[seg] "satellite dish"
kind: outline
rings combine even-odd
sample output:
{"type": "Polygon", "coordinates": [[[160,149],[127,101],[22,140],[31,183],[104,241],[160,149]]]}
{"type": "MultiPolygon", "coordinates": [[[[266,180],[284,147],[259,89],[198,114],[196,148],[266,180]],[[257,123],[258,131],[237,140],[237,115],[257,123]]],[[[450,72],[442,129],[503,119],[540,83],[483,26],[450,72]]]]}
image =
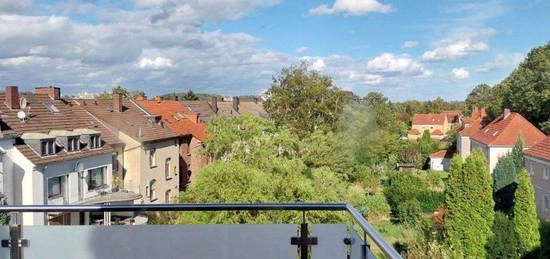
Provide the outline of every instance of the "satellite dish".
{"type": "Polygon", "coordinates": [[[17,113],[17,117],[21,120],[22,120],[22,121],[26,119],[27,117],[26,113],[24,111],[20,111],[17,113]]]}

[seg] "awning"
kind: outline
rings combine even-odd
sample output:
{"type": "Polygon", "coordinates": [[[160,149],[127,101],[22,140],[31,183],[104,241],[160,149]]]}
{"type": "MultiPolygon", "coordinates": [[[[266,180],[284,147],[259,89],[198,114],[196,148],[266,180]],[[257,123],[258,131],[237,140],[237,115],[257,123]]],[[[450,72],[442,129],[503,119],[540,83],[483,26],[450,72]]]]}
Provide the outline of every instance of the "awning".
{"type": "Polygon", "coordinates": [[[112,192],[101,194],[97,196],[92,197],[76,203],[74,204],[80,204],[84,205],[89,204],[97,204],[117,202],[123,202],[136,200],[142,198],[142,194],[137,194],[133,192],[129,191],[120,191],[118,192],[112,192]]]}

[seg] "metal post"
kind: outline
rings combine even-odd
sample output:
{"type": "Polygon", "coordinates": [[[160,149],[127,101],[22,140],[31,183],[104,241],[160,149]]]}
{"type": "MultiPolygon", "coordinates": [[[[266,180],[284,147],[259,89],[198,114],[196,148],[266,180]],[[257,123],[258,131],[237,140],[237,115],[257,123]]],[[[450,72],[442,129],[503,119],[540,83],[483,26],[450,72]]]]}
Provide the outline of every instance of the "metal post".
{"type": "Polygon", "coordinates": [[[10,233],[10,239],[9,243],[10,251],[10,258],[13,259],[20,259],[21,257],[21,248],[19,242],[20,242],[21,226],[22,225],[10,225],[9,229],[10,233]]]}

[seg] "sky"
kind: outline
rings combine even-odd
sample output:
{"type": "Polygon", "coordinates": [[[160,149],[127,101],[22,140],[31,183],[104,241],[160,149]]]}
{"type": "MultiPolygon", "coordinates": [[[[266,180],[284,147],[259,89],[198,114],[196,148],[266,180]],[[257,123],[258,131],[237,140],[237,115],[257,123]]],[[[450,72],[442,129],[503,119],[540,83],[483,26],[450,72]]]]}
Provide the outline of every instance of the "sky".
{"type": "Polygon", "coordinates": [[[143,91],[149,96],[192,90],[196,92],[221,94],[226,96],[259,94],[271,86],[272,79],[282,68],[306,62],[310,68],[332,77],[335,85],[363,96],[372,91],[381,92],[393,101],[433,99],[439,97],[449,100],[463,100],[473,87],[481,83],[497,84],[516,68],[531,49],[548,43],[550,39],[550,0],[500,0],[478,1],[446,0],[433,1],[427,0],[118,0],[0,0],[0,82],[4,85],[17,85],[24,91],[31,91],[34,87],[54,85],[62,88],[62,94],[73,95],[83,91],[97,93],[120,85],[129,89],[143,91]]]}

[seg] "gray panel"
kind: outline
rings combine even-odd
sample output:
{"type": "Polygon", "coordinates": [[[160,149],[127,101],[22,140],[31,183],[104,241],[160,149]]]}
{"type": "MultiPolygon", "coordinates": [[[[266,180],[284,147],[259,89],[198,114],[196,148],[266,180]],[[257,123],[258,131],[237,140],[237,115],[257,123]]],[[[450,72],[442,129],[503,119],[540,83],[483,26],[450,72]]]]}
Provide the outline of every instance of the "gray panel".
{"type": "Polygon", "coordinates": [[[90,259],[94,258],[107,259],[111,258],[124,259],[176,258],[181,259],[196,259],[200,258],[211,259],[249,259],[286,259],[297,259],[297,248],[290,244],[290,236],[296,236],[297,230],[297,225],[287,224],[272,224],[268,225],[157,225],[135,226],[23,226],[23,237],[29,240],[29,246],[24,249],[24,259],[57,259],[61,258],[90,259]]]}
{"type": "Polygon", "coordinates": [[[376,258],[368,248],[367,248],[364,253],[363,249],[363,245],[364,243],[362,239],[352,227],[351,232],[351,237],[352,241],[351,248],[351,254],[350,259],[374,259],[376,258]],[[364,254],[366,251],[366,257],[364,254]]]}
{"type": "Polygon", "coordinates": [[[344,224],[314,224],[310,227],[312,227],[311,235],[318,238],[318,244],[312,246],[311,251],[311,258],[316,259],[347,259],[347,249],[344,240],[347,236],[347,226],[344,224]]]}
{"type": "MultiPolygon", "coordinates": [[[[8,240],[10,239],[9,230],[9,226],[0,226],[0,240],[8,240]]],[[[9,259],[10,255],[10,248],[6,248],[0,247],[0,259],[9,259]]]]}

